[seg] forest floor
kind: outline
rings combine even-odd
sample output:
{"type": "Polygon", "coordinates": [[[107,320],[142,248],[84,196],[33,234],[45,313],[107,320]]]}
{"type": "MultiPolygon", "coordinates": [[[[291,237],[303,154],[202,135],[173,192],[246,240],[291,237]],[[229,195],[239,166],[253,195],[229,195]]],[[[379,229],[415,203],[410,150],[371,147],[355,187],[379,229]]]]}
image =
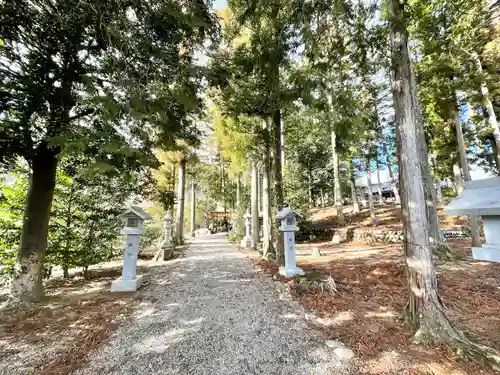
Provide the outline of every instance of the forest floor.
{"type": "MultiPolygon", "coordinates": [[[[384,229],[403,229],[401,207],[393,204],[383,205],[375,204],[375,209],[376,215],[380,222],[377,228],[384,229]]],[[[315,227],[320,228],[329,228],[336,225],[336,218],[337,212],[335,207],[317,207],[312,209],[308,213],[309,219],[313,222],[315,227]]],[[[372,227],[369,209],[363,209],[360,213],[352,214],[352,206],[347,205],[343,207],[343,211],[346,216],[346,224],[352,227],[361,228],[368,228],[372,227]]],[[[440,219],[441,227],[451,230],[459,230],[463,228],[467,225],[467,220],[465,216],[445,216],[443,210],[443,206],[438,206],[438,214],[440,219]]]]}
{"type": "MultiPolygon", "coordinates": [[[[435,375],[494,374],[486,365],[461,361],[443,347],[424,347],[411,344],[411,335],[401,317],[407,301],[402,245],[396,244],[370,244],[356,241],[334,246],[331,242],[297,244],[298,264],[311,276],[332,277],[336,284],[332,292],[309,283],[277,277],[277,265],[260,260],[258,253],[238,253],[219,235],[213,235],[214,243],[187,250],[180,258],[165,262],[139,261],[138,272],[149,275],[149,282],[136,293],[109,293],[110,282],[121,274],[121,260],[90,269],[88,280],[76,272],[70,279],[52,278],[45,283],[47,297],[42,303],[20,310],[0,312],[0,374],[19,375],[38,374],[42,375],[93,374],[112,373],[121,374],[173,374],[235,373],[303,374],[294,365],[313,363],[316,370],[307,374],[435,375]],[[340,341],[356,353],[355,359],[339,365],[325,346],[327,339],[340,341]],[[243,262],[246,254],[265,271],[263,275],[252,270],[251,264],[243,262]],[[287,290],[292,301],[278,299],[274,290],[287,290]],[[319,248],[322,256],[311,256],[312,246],[319,248]],[[300,322],[305,315],[308,324],[305,328],[300,322]],[[302,304],[302,313],[292,306],[302,304]],[[330,363],[335,370],[326,372],[330,363]],[[192,347],[199,351],[193,356],[192,347]]],[[[450,317],[457,327],[479,342],[500,349],[500,264],[472,261],[469,239],[451,240],[454,261],[437,263],[440,292],[450,317]]],[[[378,207],[378,217],[397,227],[398,210],[393,207],[378,207]]],[[[321,225],[333,225],[331,209],[315,209],[310,215],[321,225]]],[[[370,227],[364,212],[351,220],[351,225],[370,227]]],[[[442,218],[458,228],[465,224],[463,218],[442,218]]],[[[6,291],[0,291],[0,302],[7,297],[6,291]]]]}
{"type": "MultiPolygon", "coordinates": [[[[90,267],[87,278],[76,269],[70,271],[70,278],[64,279],[61,273],[56,271],[51,279],[45,281],[44,286],[46,295],[43,301],[34,305],[26,305],[19,309],[0,310],[0,374],[18,375],[65,375],[83,366],[88,360],[87,354],[103,345],[120,325],[128,321],[136,310],[145,308],[156,299],[146,286],[140,293],[110,293],[110,283],[121,275],[123,260],[117,260],[90,267]]],[[[139,259],[137,273],[161,278],[162,265],[168,262],[139,259]]],[[[0,303],[8,299],[8,290],[5,286],[0,292],[0,303]]],[[[176,255],[181,255],[179,250],[176,255]]]]}
{"type": "MultiPolygon", "coordinates": [[[[332,276],[337,289],[331,293],[310,283],[277,277],[277,265],[262,260],[254,254],[253,258],[267,274],[289,286],[291,294],[308,310],[314,313],[315,318],[310,321],[312,325],[333,340],[341,340],[359,356],[357,364],[359,374],[410,374],[433,375],[494,374],[486,365],[462,362],[443,347],[432,347],[426,348],[411,344],[411,335],[401,318],[407,302],[407,296],[402,244],[370,244],[362,242],[351,242],[335,246],[330,242],[297,245],[297,263],[307,274],[325,277],[332,276]],[[319,248],[322,255],[316,258],[311,255],[312,247],[319,248]]],[[[500,264],[474,261],[471,257],[470,238],[449,241],[455,260],[448,262],[438,262],[437,267],[440,292],[446,306],[446,310],[453,323],[470,337],[483,344],[500,349],[500,264]]],[[[393,226],[399,226],[399,214],[395,208],[380,207],[377,215],[393,226]]],[[[332,219],[331,209],[314,209],[311,216],[323,225],[332,219]]],[[[369,225],[369,217],[364,213],[351,221],[358,226],[369,225]]],[[[449,225],[464,226],[464,218],[443,218],[449,225]]]]}

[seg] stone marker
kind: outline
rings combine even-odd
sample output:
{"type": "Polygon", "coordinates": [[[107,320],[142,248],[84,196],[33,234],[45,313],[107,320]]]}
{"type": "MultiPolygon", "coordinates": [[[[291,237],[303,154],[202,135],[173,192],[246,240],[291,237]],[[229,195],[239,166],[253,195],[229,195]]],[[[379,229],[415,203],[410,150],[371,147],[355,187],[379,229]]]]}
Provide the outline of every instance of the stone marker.
{"type": "Polygon", "coordinates": [[[174,254],[174,247],[173,241],[172,230],[173,218],[171,209],[167,211],[164,217],[164,239],[162,243],[161,248],[163,252],[163,260],[168,260],[172,258],[174,254]]]}
{"type": "Polygon", "coordinates": [[[279,269],[280,274],[286,277],[292,277],[298,275],[304,275],[304,271],[296,266],[295,234],[294,233],[299,230],[296,224],[296,218],[302,216],[289,207],[284,207],[277,215],[277,219],[281,220],[281,224],[279,228],[284,234],[285,266],[279,269]]]}
{"type": "Polygon", "coordinates": [[[243,248],[250,248],[252,247],[251,226],[251,217],[252,217],[249,211],[250,210],[247,210],[244,216],[245,230],[245,235],[243,239],[241,241],[240,246],[243,248]]]}
{"type": "Polygon", "coordinates": [[[125,225],[121,233],[127,235],[124,252],[124,261],[122,275],[121,277],[113,281],[111,285],[111,292],[118,292],[135,291],[142,285],[143,275],[136,275],[137,260],[139,251],[140,236],[145,232],[144,227],[144,221],[153,218],[139,207],[132,206],[132,207],[117,217],[124,219],[125,225]]]}
{"type": "Polygon", "coordinates": [[[455,199],[446,206],[444,210],[445,214],[449,216],[457,216],[461,215],[472,216],[482,216],[486,241],[481,247],[472,248],[473,258],[475,259],[496,262],[500,262],[500,176],[486,179],[465,182],[465,190],[455,199]]]}

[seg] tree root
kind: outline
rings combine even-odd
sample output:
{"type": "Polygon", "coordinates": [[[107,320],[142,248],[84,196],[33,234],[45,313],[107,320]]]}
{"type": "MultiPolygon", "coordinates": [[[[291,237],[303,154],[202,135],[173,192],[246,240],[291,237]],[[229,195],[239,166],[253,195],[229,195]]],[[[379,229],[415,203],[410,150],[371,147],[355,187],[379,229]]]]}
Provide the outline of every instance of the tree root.
{"type": "Polygon", "coordinates": [[[424,309],[420,311],[419,318],[419,326],[413,338],[413,342],[422,344],[439,343],[444,344],[453,350],[458,357],[478,363],[483,363],[487,364],[496,371],[500,372],[500,353],[494,349],[484,345],[476,343],[467,338],[463,332],[455,328],[444,311],[444,307],[438,294],[435,288],[431,293],[430,300],[424,309]]]}
{"type": "Polygon", "coordinates": [[[478,363],[485,363],[495,370],[500,372],[500,353],[489,347],[474,342],[470,340],[461,332],[450,326],[451,331],[445,330],[443,329],[431,334],[418,330],[414,336],[412,342],[419,344],[428,345],[432,343],[443,343],[453,350],[453,351],[459,358],[478,363]]]}

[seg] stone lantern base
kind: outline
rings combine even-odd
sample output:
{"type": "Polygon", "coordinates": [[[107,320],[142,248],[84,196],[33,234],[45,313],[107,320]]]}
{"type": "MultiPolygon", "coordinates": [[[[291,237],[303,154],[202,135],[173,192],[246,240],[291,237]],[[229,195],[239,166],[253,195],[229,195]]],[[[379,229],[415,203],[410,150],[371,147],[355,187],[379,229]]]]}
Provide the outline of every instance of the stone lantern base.
{"type": "Polygon", "coordinates": [[[288,278],[290,278],[296,276],[301,276],[305,275],[304,271],[300,268],[299,267],[291,268],[287,268],[283,266],[279,268],[279,274],[288,278]]]}
{"type": "Polygon", "coordinates": [[[473,259],[493,262],[500,262],[500,245],[495,244],[491,244],[485,243],[479,248],[472,248],[473,259]]]}
{"type": "Polygon", "coordinates": [[[143,281],[143,275],[136,275],[136,279],[124,279],[121,277],[113,281],[111,285],[111,292],[133,292],[137,290],[142,285],[143,281]]]}

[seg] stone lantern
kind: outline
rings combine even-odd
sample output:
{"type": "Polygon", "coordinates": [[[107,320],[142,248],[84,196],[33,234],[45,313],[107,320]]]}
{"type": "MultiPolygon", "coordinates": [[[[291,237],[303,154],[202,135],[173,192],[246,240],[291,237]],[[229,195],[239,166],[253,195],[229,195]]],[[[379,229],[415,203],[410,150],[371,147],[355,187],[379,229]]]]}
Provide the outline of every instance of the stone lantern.
{"type": "Polygon", "coordinates": [[[172,231],[173,221],[172,210],[168,209],[164,217],[164,239],[161,245],[161,248],[163,252],[163,260],[168,260],[172,258],[174,254],[174,247],[172,231]]]}
{"type": "Polygon", "coordinates": [[[245,235],[240,244],[241,248],[250,248],[252,247],[251,228],[251,217],[252,217],[249,211],[250,210],[247,210],[244,216],[245,231],[245,235]]]}
{"type": "Polygon", "coordinates": [[[473,259],[496,262],[500,262],[500,176],[486,179],[465,182],[465,189],[461,194],[448,205],[444,209],[445,214],[449,216],[457,216],[461,215],[472,216],[481,216],[483,221],[484,230],[486,241],[481,247],[472,248],[473,259]]]}
{"type": "Polygon", "coordinates": [[[301,218],[302,216],[291,208],[289,207],[285,207],[277,214],[277,218],[282,222],[279,228],[280,231],[284,232],[284,238],[285,266],[279,269],[280,274],[286,277],[292,277],[298,275],[304,275],[304,271],[296,266],[295,232],[299,230],[297,223],[297,218],[301,218]]]}
{"type": "Polygon", "coordinates": [[[124,221],[124,227],[121,233],[127,236],[124,252],[124,261],[122,275],[121,277],[113,281],[111,287],[111,292],[115,292],[136,291],[142,284],[143,275],[136,275],[136,269],[139,250],[140,236],[145,233],[144,225],[144,221],[152,219],[152,216],[143,211],[140,207],[133,206],[118,216],[120,218],[124,221]]]}

